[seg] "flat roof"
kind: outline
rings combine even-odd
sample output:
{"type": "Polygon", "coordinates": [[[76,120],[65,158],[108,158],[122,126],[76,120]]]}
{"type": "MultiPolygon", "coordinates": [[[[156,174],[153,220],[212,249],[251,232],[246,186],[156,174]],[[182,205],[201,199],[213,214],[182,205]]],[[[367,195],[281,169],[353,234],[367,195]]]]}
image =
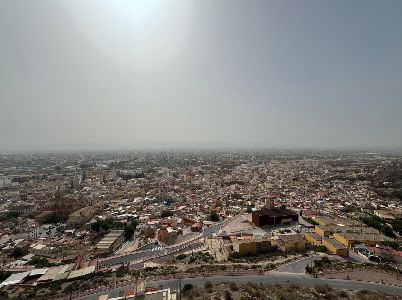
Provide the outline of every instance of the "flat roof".
{"type": "Polygon", "coordinates": [[[325,238],[322,238],[323,241],[327,241],[329,243],[337,249],[344,249],[348,248],[346,247],[341,243],[333,239],[327,238],[323,237],[325,238]]]}
{"type": "Polygon", "coordinates": [[[10,275],[9,277],[0,284],[0,286],[3,286],[15,284],[19,283],[29,275],[31,271],[25,271],[27,272],[23,272],[10,275]]]}
{"type": "Polygon", "coordinates": [[[321,240],[322,238],[320,235],[315,232],[306,232],[305,235],[308,235],[312,237],[317,240],[321,240]]]}
{"type": "Polygon", "coordinates": [[[296,215],[297,217],[297,213],[289,209],[283,208],[274,208],[264,207],[261,209],[253,212],[253,214],[260,216],[267,215],[274,217],[285,216],[296,215]]]}

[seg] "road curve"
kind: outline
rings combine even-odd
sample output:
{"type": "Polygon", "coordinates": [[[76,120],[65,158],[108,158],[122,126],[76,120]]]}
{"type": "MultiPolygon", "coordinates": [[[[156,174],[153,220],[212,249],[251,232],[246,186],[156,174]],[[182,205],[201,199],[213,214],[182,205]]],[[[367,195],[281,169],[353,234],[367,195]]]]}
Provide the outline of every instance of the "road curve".
{"type": "MultiPolygon", "coordinates": [[[[317,285],[327,284],[335,289],[358,290],[374,290],[390,294],[398,295],[402,296],[402,288],[399,287],[382,284],[358,281],[315,278],[299,274],[286,273],[282,272],[272,272],[267,275],[226,276],[201,277],[193,278],[187,278],[181,279],[182,286],[187,283],[189,283],[195,286],[204,286],[205,283],[209,281],[214,283],[223,282],[234,282],[239,284],[248,282],[257,283],[284,284],[296,284],[313,287],[317,285]]],[[[74,299],[87,300],[97,300],[100,295],[105,294],[109,294],[109,296],[117,296],[120,292],[134,287],[132,285],[128,285],[126,286],[113,289],[108,291],[80,297],[74,299]]],[[[178,285],[178,279],[170,279],[168,280],[147,281],[147,286],[166,288],[167,287],[176,288],[178,285]]]]}

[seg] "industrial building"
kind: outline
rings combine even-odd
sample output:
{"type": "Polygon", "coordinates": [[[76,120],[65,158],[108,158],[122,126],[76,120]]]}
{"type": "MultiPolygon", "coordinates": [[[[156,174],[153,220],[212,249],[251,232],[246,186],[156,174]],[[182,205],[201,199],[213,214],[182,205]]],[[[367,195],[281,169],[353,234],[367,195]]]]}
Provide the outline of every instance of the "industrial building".
{"type": "Polygon", "coordinates": [[[298,220],[298,214],[291,210],[284,208],[275,208],[265,207],[252,213],[252,221],[255,225],[259,227],[268,226],[275,226],[299,221],[298,220]]]}
{"type": "Polygon", "coordinates": [[[112,230],[111,232],[107,234],[100,240],[96,246],[96,248],[99,254],[103,254],[105,255],[110,254],[117,250],[122,244],[124,240],[124,231],[122,230],[112,230]]]}

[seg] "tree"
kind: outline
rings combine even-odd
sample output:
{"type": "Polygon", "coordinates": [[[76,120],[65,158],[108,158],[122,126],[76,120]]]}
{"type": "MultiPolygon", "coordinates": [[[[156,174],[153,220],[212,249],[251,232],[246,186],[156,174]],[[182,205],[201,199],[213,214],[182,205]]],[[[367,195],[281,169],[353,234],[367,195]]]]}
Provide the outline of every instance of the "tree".
{"type": "Polygon", "coordinates": [[[380,244],[383,244],[384,246],[388,246],[391,247],[396,250],[398,250],[400,247],[398,243],[394,241],[385,241],[380,244]]]}
{"type": "Polygon", "coordinates": [[[210,216],[209,216],[211,221],[216,222],[218,222],[220,219],[219,215],[215,212],[213,212],[215,211],[211,212],[210,216]]]}
{"type": "Polygon", "coordinates": [[[70,294],[78,290],[79,290],[80,286],[80,283],[78,282],[73,282],[73,283],[67,286],[64,290],[65,293],[70,293],[70,294]]]}
{"type": "Polygon", "coordinates": [[[230,291],[226,290],[223,292],[223,298],[226,300],[233,300],[232,293],[231,295],[230,291]]]}
{"type": "Polygon", "coordinates": [[[378,230],[388,237],[395,238],[396,236],[392,229],[387,225],[385,220],[377,216],[373,215],[365,215],[360,218],[363,223],[378,230]]]}
{"type": "Polygon", "coordinates": [[[139,221],[137,219],[133,219],[132,221],[131,219],[131,225],[132,225],[135,230],[138,225],[139,225],[139,221]]]}
{"type": "Polygon", "coordinates": [[[124,227],[124,234],[126,238],[126,239],[130,239],[133,235],[135,231],[135,229],[132,224],[129,224],[124,227]]]}
{"type": "Polygon", "coordinates": [[[188,284],[188,283],[184,285],[181,291],[182,294],[186,294],[187,293],[191,290],[192,290],[194,286],[192,284],[188,284]]]}
{"type": "Polygon", "coordinates": [[[91,229],[96,232],[100,232],[101,230],[106,231],[110,230],[111,229],[122,229],[122,228],[124,225],[120,222],[119,222],[112,218],[107,218],[104,220],[99,220],[91,225],[91,229]]]}
{"type": "Polygon", "coordinates": [[[19,217],[19,213],[15,212],[8,212],[5,217],[7,219],[5,220],[15,219],[19,217]]]}
{"type": "Polygon", "coordinates": [[[56,212],[54,212],[46,216],[46,217],[43,222],[46,224],[56,224],[65,221],[67,218],[64,214],[56,212]]]}
{"type": "Polygon", "coordinates": [[[204,284],[204,288],[209,292],[211,292],[213,287],[213,284],[209,281],[204,284]]]}
{"type": "Polygon", "coordinates": [[[11,254],[11,257],[15,258],[19,258],[23,256],[24,254],[25,256],[25,252],[20,248],[14,248],[14,249],[11,254]]]}
{"type": "Polygon", "coordinates": [[[173,212],[169,210],[166,209],[162,211],[161,214],[161,218],[165,218],[171,216],[173,216],[173,212]]]}
{"type": "Polygon", "coordinates": [[[7,271],[4,271],[0,270],[0,282],[2,282],[9,277],[12,273],[7,271]]]}
{"type": "Polygon", "coordinates": [[[28,260],[28,265],[35,265],[37,267],[49,267],[50,265],[49,261],[46,258],[35,256],[29,261],[28,260]]]}
{"type": "Polygon", "coordinates": [[[392,229],[388,226],[387,225],[383,225],[381,229],[380,230],[383,234],[387,236],[392,238],[396,238],[396,236],[392,229]]]}
{"type": "Polygon", "coordinates": [[[313,274],[313,272],[314,272],[312,267],[308,265],[305,267],[305,272],[308,274],[313,274]]]}

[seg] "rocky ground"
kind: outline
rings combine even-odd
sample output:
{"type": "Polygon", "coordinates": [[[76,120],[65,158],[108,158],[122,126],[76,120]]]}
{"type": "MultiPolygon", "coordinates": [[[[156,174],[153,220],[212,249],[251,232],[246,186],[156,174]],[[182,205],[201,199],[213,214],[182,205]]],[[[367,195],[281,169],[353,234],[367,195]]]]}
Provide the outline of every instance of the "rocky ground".
{"type": "Polygon", "coordinates": [[[329,300],[346,299],[355,300],[359,299],[368,300],[372,300],[383,299],[381,300],[401,299],[401,297],[389,295],[372,291],[351,291],[337,290],[325,285],[312,288],[296,285],[278,285],[262,284],[246,283],[239,285],[232,283],[225,283],[215,285],[207,282],[203,288],[193,288],[190,286],[184,286],[182,295],[183,299],[192,300],[233,300],[263,299],[266,300],[284,300],[289,299],[293,300],[318,299],[331,299],[329,300]]]}

